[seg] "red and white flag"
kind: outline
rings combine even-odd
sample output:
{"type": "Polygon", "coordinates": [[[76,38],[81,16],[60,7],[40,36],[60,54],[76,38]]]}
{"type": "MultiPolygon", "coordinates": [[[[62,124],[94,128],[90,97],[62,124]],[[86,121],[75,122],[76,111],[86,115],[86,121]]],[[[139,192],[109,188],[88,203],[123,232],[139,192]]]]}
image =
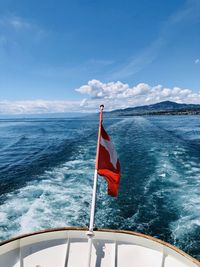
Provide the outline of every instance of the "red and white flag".
{"type": "Polygon", "coordinates": [[[101,132],[99,148],[99,155],[97,165],[97,169],[98,173],[100,176],[104,176],[108,184],[108,194],[115,197],[118,195],[118,191],[120,178],[120,163],[117,154],[108,134],[106,132],[101,123],[101,132]]]}

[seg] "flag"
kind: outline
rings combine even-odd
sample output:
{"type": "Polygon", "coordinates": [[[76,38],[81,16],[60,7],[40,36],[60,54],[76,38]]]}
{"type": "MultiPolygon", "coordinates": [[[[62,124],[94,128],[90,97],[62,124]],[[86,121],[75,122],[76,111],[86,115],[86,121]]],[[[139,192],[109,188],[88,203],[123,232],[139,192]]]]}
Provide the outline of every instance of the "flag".
{"type": "Polygon", "coordinates": [[[100,142],[99,147],[99,155],[98,159],[97,168],[98,173],[100,176],[104,176],[108,184],[108,194],[114,197],[118,196],[118,192],[120,177],[120,163],[117,154],[108,134],[107,133],[103,127],[102,123],[101,126],[100,142]]]}

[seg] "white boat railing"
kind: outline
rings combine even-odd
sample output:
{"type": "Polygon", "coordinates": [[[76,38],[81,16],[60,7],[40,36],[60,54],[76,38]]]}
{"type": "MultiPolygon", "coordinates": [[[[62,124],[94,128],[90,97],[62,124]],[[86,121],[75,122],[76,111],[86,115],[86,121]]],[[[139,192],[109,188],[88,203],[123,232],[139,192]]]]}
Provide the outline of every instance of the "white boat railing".
{"type": "MultiPolygon", "coordinates": [[[[51,229],[24,235],[0,243],[0,267],[87,267],[88,253],[89,248],[88,244],[87,229],[83,228],[68,228],[51,229]]],[[[91,264],[92,267],[196,267],[200,267],[200,262],[179,249],[163,241],[146,235],[129,231],[104,229],[99,229],[94,232],[95,234],[92,241],[91,264]]]]}

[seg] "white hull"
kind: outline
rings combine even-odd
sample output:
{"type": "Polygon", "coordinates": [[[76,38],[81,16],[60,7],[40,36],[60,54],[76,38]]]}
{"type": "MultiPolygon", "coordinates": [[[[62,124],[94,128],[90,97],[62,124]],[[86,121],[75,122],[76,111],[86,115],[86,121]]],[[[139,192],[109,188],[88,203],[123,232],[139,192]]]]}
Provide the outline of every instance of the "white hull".
{"type": "MultiPolygon", "coordinates": [[[[49,230],[22,236],[0,244],[0,267],[87,267],[89,249],[86,229],[67,228],[49,230]]],[[[183,252],[167,243],[151,237],[127,231],[99,230],[95,232],[93,240],[91,262],[91,267],[195,267],[200,266],[199,262],[183,252]]]]}

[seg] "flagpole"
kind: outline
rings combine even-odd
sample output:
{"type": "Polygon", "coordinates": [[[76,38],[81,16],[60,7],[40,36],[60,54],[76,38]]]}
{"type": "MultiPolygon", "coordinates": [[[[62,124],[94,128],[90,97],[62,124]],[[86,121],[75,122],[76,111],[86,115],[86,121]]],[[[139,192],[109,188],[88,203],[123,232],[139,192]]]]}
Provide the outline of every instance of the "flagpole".
{"type": "Polygon", "coordinates": [[[99,153],[101,134],[101,128],[102,124],[103,114],[104,105],[101,105],[100,107],[99,124],[98,133],[98,137],[96,153],[96,159],[94,175],[93,191],[92,196],[91,210],[90,215],[90,219],[89,230],[87,234],[88,238],[89,250],[88,263],[88,267],[90,267],[91,260],[92,244],[92,239],[94,236],[94,231],[93,233],[94,227],[95,214],[96,200],[97,181],[98,179],[98,169],[99,153]]]}

